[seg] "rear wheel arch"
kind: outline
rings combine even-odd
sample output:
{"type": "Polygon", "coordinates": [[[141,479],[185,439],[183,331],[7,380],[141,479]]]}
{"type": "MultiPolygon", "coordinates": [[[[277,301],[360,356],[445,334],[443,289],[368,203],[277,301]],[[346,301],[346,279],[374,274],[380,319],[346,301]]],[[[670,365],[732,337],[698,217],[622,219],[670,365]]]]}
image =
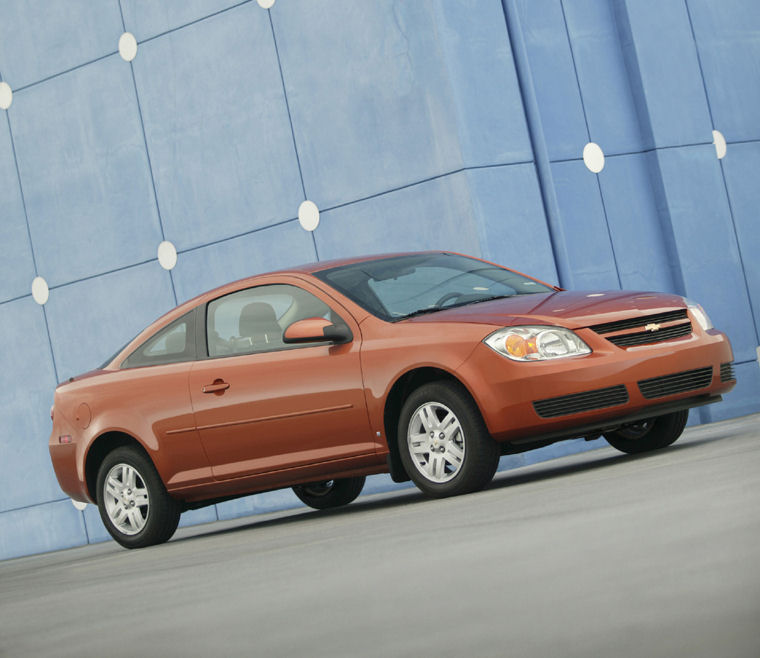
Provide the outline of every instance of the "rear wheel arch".
{"type": "Polygon", "coordinates": [[[401,410],[407,397],[415,390],[421,386],[436,381],[446,381],[451,382],[461,387],[472,400],[476,407],[480,408],[475,398],[464,383],[449,371],[440,368],[427,366],[416,368],[404,373],[395,381],[386,397],[384,409],[384,423],[385,437],[389,450],[389,463],[392,479],[397,482],[407,481],[411,479],[402,464],[398,446],[397,432],[401,410]]]}
{"type": "Polygon", "coordinates": [[[98,502],[97,491],[97,479],[100,466],[108,454],[120,447],[133,447],[143,452],[148,459],[155,464],[146,448],[134,437],[124,432],[116,431],[110,431],[102,434],[96,438],[90,446],[85,461],[85,476],[87,488],[90,498],[96,503],[98,502]]]}

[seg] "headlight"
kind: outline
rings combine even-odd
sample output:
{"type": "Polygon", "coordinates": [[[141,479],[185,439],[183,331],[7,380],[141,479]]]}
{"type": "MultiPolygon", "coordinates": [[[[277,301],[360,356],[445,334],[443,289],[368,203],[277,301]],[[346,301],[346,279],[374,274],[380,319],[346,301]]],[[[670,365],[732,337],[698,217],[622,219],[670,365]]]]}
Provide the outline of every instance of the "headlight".
{"type": "Polygon", "coordinates": [[[528,361],[543,360],[588,354],[592,351],[587,344],[574,333],[566,328],[549,326],[520,326],[501,329],[491,334],[484,339],[485,344],[504,356],[517,361],[528,361]]]}
{"type": "Polygon", "coordinates": [[[713,329],[713,325],[709,317],[700,304],[686,298],[683,298],[689,310],[695,318],[703,330],[707,331],[708,330],[713,329]]]}

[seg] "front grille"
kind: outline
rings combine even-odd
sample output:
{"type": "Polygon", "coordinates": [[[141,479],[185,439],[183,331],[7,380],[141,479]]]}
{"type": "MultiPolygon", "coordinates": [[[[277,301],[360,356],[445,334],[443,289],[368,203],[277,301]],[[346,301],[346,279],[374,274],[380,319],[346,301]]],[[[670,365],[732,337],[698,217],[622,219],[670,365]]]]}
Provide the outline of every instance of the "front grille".
{"type": "Polygon", "coordinates": [[[579,413],[587,411],[625,404],[630,400],[625,386],[620,385],[611,387],[532,402],[535,410],[542,418],[548,418],[579,413]]]}
{"type": "Polygon", "coordinates": [[[692,331],[692,326],[685,308],[679,310],[666,312],[595,325],[589,327],[617,346],[622,348],[639,345],[657,343],[689,335],[692,331]],[[661,329],[662,324],[671,324],[661,329]],[[641,331],[630,331],[635,329],[644,329],[641,331]]]}
{"type": "Polygon", "coordinates": [[[591,329],[600,334],[606,334],[645,326],[651,323],[665,323],[688,318],[686,309],[679,310],[628,319],[591,326],[591,329]]]}
{"type": "Polygon", "coordinates": [[[608,337],[608,340],[619,347],[623,347],[660,342],[691,334],[692,330],[691,322],[672,326],[653,332],[649,331],[625,334],[617,336],[608,337]]]}
{"type": "Polygon", "coordinates": [[[706,387],[712,382],[712,366],[644,380],[638,382],[640,392],[646,399],[653,399],[683,392],[695,390],[706,387]]]}
{"type": "Polygon", "coordinates": [[[735,377],[732,363],[724,363],[720,365],[720,381],[725,382],[734,381],[735,377]]]}

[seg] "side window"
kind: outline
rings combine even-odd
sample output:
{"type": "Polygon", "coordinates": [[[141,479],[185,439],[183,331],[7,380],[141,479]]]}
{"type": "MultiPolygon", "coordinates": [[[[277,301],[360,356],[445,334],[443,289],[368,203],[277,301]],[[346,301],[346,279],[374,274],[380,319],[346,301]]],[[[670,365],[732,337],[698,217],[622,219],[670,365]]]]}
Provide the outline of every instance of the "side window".
{"type": "Polygon", "coordinates": [[[245,289],[211,301],[207,308],[207,331],[208,353],[210,357],[272,351],[304,347],[304,344],[293,345],[283,343],[283,331],[295,321],[315,317],[323,317],[337,324],[345,324],[343,320],[323,302],[310,293],[292,285],[276,284],[245,289]]]}
{"type": "Polygon", "coordinates": [[[196,358],[194,323],[194,312],[191,311],[159,331],[132,352],[122,364],[120,368],[127,368],[190,361],[196,358]]]}

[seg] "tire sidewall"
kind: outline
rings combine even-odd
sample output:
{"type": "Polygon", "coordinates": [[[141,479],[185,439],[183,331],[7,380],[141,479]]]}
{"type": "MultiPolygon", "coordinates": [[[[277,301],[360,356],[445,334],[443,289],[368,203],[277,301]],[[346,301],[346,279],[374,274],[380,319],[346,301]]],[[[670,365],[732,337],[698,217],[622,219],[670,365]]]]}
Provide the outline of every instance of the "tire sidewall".
{"type": "Polygon", "coordinates": [[[361,492],[365,483],[366,478],[363,475],[358,477],[333,479],[333,485],[329,491],[323,495],[317,496],[312,495],[305,491],[304,486],[296,486],[292,487],[295,494],[304,504],[317,510],[339,507],[346,505],[356,499],[361,492]]]}
{"type": "Polygon", "coordinates": [[[611,446],[627,454],[639,454],[664,448],[675,442],[681,435],[685,427],[688,417],[688,409],[656,417],[648,433],[636,439],[632,439],[624,437],[615,432],[606,433],[604,437],[611,446]]]}
{"type": "Polygon", "coordinates": [[[179,517],[179,505],[170,498],[154,466],[148,457],[134,448],[122,447],[114,450],[107,455],[99,467],[96,488],[97,504],[102,522],[113,539],[126,548],[137,548],[167,541],[176,528],[179,517]],[[118,464],[126,464],[133,467],[138,473],[148,492],[148,513],[144,527],[137,533],[130,535],[121,532],[112,522],[107,512],[103,494],[106,477],[113,467],[118,464]]]}
{"type": "Polygon", "coordinates": [[[412,392],[407,398],[400,413],[397,434],[399,454],[405,470],[417,487],[426,493],[435,497],[444,497],[481,489],[493,477],[498,461],[498,453],[495,443],[488,433],[479,411],[467,392],[462,387],[449,382],[433,382],[422,386],[412,392]],[[416,411],[426,403],[438,403],[446,406],[453,412],[461,426],[464,438],[465,456],[462,464],[456,475],[446,482],[440,483],[430,481],[419,471],[409,452],[408,437],[409,425],[416,411]]]}

